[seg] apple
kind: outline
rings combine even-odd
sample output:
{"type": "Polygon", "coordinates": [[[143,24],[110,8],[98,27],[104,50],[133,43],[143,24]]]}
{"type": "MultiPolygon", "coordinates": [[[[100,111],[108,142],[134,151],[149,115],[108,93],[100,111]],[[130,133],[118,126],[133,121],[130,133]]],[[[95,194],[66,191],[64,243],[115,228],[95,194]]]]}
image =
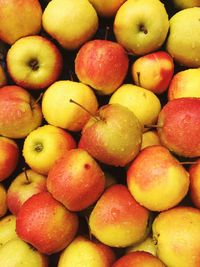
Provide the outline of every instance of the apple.
{"type": "Polygon", "coordinates": [[[16,233],[16,217],[13,215],[6,215],[0,219],[0,249],[3,246],[9,241],[18,237],[16,233]]]}
{"type": "Polygon", "coordinates": [[[113,26],[114,34],[118,42],[134,55],[143,55],[154,51],[160,48],[164,42],[168,33],[169,25],[168,15],[164,5],[161,1],[157,0],[138,0],[136,1],[132,0],[130,1],[126,1],[118,10],[115,17],[113,26]]]}
{"type": "Polygon", "coordinates": [[[101,17],[113,17],[115,16],[117,11],[120,7],[126,0],[108,0],[110,1],[104,0],[89,0],[89,1],[94,7],[97,12],[97,14],[101,17]]]}
{"type": "Polygon", "coordinates": [[[36,100],[32,97],[30,93],[21,87],[14,85],[8,85],[0,88],[0,135],[7,137],[13,138],[17,138],[17,139],[26,137],[30,132],[42,124],[42,112],[40,107],[36,100]]]}
{"type": "Polygon", "coordinates": [[[29,169],[24,171],[16,176],[12,181],[9,186],[7,192],[7,198],[6,200],[8,209],[12,214],[17,215],[21,207],[25,201],[33,195],[38,193],[41,192],[46,191],[46,177],[33,171],[33,170],[29,169]]]}
{"type": "Polygon", "coordinates": [[[91,40],[93,41],[86,42],[79,50],[76,56],[75,61],[75,71],[78,78],[81,82],[90,86],[94,89],[99,93],[104,94],[110,94],[114,92],[122,83],[127,75],[129,63],[128,56],[126,52],[122,46],[118,43],[106,40],[91,40]]]}
{"type": "Polygon", "coordinates": [[[143,149],[129,167],[127,173],[127,182],[128,188],[131,193],[136,200],[143,206],[150,210],[155,211],[160,211],[168,209],[173,207],[177,205],[186,195],[188,191],[189,187],[189,177],[188,173],[175,157],[172,156],[168,149],[164,147],[159,145],[155,145],[143,149]]]}
{"type": "Polygon", "coordinates": [[[99,242],[93,241],[86,238],[80,235],[79,234],[70,244],[70,245],[65,248],[62,252],[59,258],[58,265],[58,267],[84,266],[93,267],[110,267],[114,261],[115,261],[116,257],[112,249],[109,247],[99,242]]]}
{"type": "Polygon", "coordinates": [[[200,6],[200,0],[189,0],[191,1],[185,0],[173,0],[173,4],[174,4],[176,8],[181,9],[189,8],[193,7],[197,7],[200,6]]]}
{"type": "Polygon", "coordinates": [[[200,210],[192,207],[182,206],[178,206],[173,208],[166,211],[161,212],[155,219],[152,226],[153,232],[153,237],[157,243],[157,255],[159,259],[161,259],[166,266],[174,266],[189,267],[187,266],[197,267],[199,266],[200,258],[199,248],[200,236],[200,210]]]}
{"type": "Polygon", "coordinates": [[[71,149],[70,151],[66,152],[64,156],[58,160],[56,162],[49,171],[47,179],[47,188],[54,198],[63,204],[68,210],[73,211],[80,211],[86,208],[95,203],[100,196],[104,190],[105,186],[105,177],[103,172],[99,165],[85,150],[81,149],[71,149]]]}
{"type": "Polygon", "coordinates": [[[147,225],[149,216],[149,211],[145,208],[140,205],[132,196],[125,185],[117,184],[113,185],[106,189],[100,198],[97,202],[92,211],[89,218],[89,225],[91,233],[102,243],[112,247],[126,247],[138,242],[143,238],[146,232],[147,225]]]}
{"type": "Polygon", "coordinates": [[[16,222],[16,230],[17,234],[21,239],[30,244],[43,254],[53,254],[62,250],[72,241],[78,229],[78,218],[76,214],[69,211],[59,202],[53,198],[49,192],[41,192],[31,197],[24,203],[19,211],[16,222]]]}
{"type": "Polygon", "coordinates": [[[128,253],[136,251],[144,251],[150,253],[155,256],[157,255],[157,247],[155,242],[152,237],[153,236],[149,236],[143,241],[138,243],[138,244],[131,246],[127,248],[126,253],[128,253]]]}
{"type": "Polygon", "coordinates": [[[2,87],[6,85],[7,83],[7,79],[6,74],[1,64],[0,67],[0,87],[2,87]]]}
{"type": "Polygon", "coordinates": [[[39,33],[41,29],[42,19],[42,9],[39,1],[37,0],[9,0],[9,2],[5,2],[4,0],[0,0],[0,11],[1,9],[0,18],[1,29],[0,31],[0,39],[7,43],[11,45],[17,40],[22,37],[39,33]]]}
{"type": "Polygon", "coordinates": [[[158,97],[152,92],[148,90],[138,86],[131,84],[124,84],[116,90],[112,95],[109,100],[109,103],[112,104],[117,103],[126,107],[132,111],[136,116],[139,120],[143,128],[143,131],[147,130],[145,126],[154,124],[156,122],[161,109],[161,103],[158,97]]]}
{"type": "Polygon", "coordinates": [[[63,81],[58,81],[54,83],[49,87],[46,90],[43,96],[42,101],[42,110],[44,117],[48,123],[61,128],[66,129],[70,131],[80,131],[89,119],[91,115],[83,109],[73,103],[70,102],[72,99],[85,107],[92,114],[96,112],[98,108],[98,103],[97,98],[94,93],[92,89],[88,86],[82,83],[66,80],[61,80],[63,81]]]}
{"type": "Polygon", "coordinates": [[[132,73],[132,77],[135,84],[139,86],[149,90],[155,93],[156,94],[161,94],[167,90],[170,82],[174,73],[174,63],[172,58],[167,52],[163,51],[157,51],[140,57],[133,62],[131,71],[132,73]]]}
{"type": "Polygon", "coordinates": [[[177,72],[173,77],[169,85],[168,92],[168,99],[169,101],[177,98],[188,97],[199,97],[200,99],[200,68],[192,68],[194,69],[189,68],[188,69],[181,71],[177,72]]]}
{"type": "Polygon", "coordinates": [[[74,138],[71,134],[64,130],[58,127],[51,125],[42,125],[28,134],[24,141],[22,152],[26,163],[35,171],[44,175],[47,175],[50,169],[56,161],[64,155],[67,151],[76,147],[76,142],[74,138]]]}
{"type": "Polygon", "coordinates": [[[92,116],[82,130],[82,134],[78,144],[79,148],[83,148],[96,159],[101,162],[109,165],[118,166],[124,166],[134,159],[139,152],[141,144],[142,138],[142,128],[139,121],[135,115],[127,108],[121,105],[117,104],[109,104],[107,105],[101,106],[94,118],[92,116]]]}
{"type": "Polygon", "coordinates": [[[0,184],[0,217],[2,217],[6,214],[7,210],[7,206],[6,199],[7,194],[5,186],[1,183],[0,184]]]}
{"type": "Polygon", "coordinates": [[[156,130],[151,130],[144,132],[142,136],[142,139],[141,150],[147,147],[154,145],[161,145],[158,134],[156,130]]]}
{"type": "Polygon", "coordinates": [[[1,153],[0,160],[0,181],[2,181],[8,178],[15,170],[19,161],[20,154],[20,150],[18,145],[15,141],[11,139],[6,137],[0,136],[0,155],[1,153]]]}
{"type": "Polygon", "coordinates": [[[190,199],[191,199],[194,206],[198,208],[200,208],[200,159],[197,159],[194,165],[193,163],[189,168],[190,186],[190,199]]]}
{"type": "Polygon", "coordinates": [[[164,105],[159,115],[157,125],[158,123],[158,134],[162,145],[166,146],[168,149],[178,155],[191,158],[200,156],[200,134],[199,136],[200,128],[200,122],[199,118],[200,110],[200,98],[192,98],[188,97],[186,98],[180,98],[169,101],[168,103],[164,105]]]}
{"type": "Polygon", "coordinates": [[[58,41],[61,46],[66,49],[73,50],[78,48],[84,43],[88,40],[92,38],[96,32],[98,28],[98,17],[96,11],[93,7],[88,0],[51,0],[45,8],[42,17],[42,24],[45,31],[51,36],[58,41]]]}
{"type": "Polygon", "coordinates": [[[16,266],[29,267],[48,267],[48,259],[47,257],[31,247],[30,245],[18,238],[14,238],[16,239],[12,239],[0,248],[0,266],[8,266],[12,267],[16,266]]]}
{"type": "Polygon", "coordinates": [[[54,43],[49,40],[48,39],[38,35],[34,35],[21,38],[12,45],[8,51],[6,59],[8,72],[13,81],[18,85],[28,89],[35,89],[33,90],[43,89],[49,86],[58,79],[61,73],[63,63],[62,56],[59,50],[54,43]]]}
{"type": "Polygon", "coordinates": [[[195,68],[200,67],[200,52],[199,39],[200,31],[199,24],[200,8],[196,7],[191,8],[187,8],[175,13],[170,19],[170,29],[168,37],[166,41],[166,50],[173,58],[176,63],[180,65],[183,65],[189,68],[195,68]]]}

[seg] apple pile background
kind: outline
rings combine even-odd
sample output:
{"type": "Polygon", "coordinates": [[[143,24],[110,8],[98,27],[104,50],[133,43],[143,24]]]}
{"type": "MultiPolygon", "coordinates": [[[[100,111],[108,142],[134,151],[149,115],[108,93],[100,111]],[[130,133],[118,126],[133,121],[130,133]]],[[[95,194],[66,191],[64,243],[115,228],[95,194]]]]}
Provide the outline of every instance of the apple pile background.
{"type": "MultiPolygon", "coordinates": [[[[51,36],[42,28],[39,35],[48,39],[53,42],[60,51],[62,55],[63,65],[61,74],[57,80],[70,80],[78,82],[78,78],[75,72],[75,59],[79,50],[79,48],[70,51],[70,50],[64,48],[51,36]]],[[[116,40],[113,28],[114,17],[106,18],[99,16],[99,25],[97,31],[93,34],[92,39],[105,39],[116,42],[116,40]]],[[[25,138],[12,139],[18,144],[20,154],[18,164],[12,173],[5,179],[1,182],[5,189],[7,190],[14,179],[25,169],[30,169],[30,167],[25,160],[22,154],[25,138]]],[[[109,174],[114,177],[118,184],[120,185],[126,186],[127,182],[127,171],[128,169],[131,176],[131,171],[128,164],[125,166],[110,166],[109,164],[98,162],[104,172],[109,174]]],[[[94,241],[95,237],[90,236],[88,224],[86,217],[88,213],[92,210],[93,206],[88,206],[90,207],[77,212],[79,221],[79,226],[76,235],[84,235],[93,239],[94,241]]],[[[7,69],[6,59],[7,53],[11,46],[0,40],[0,62],[6,73],[7,81],[7,85],[16,85],[16,84],[8,72],[7,69]]],[[[129,61],[129,68],[126,76],[123,81],[123,84],[133,84],[133,80],[131,72],[131,67],[134,61],[141,56],[134,56],[130,54],[128,55],[129,61]]],[[[162,2],[165,6],[169,19],[179,10],[177,9],[172,1],[163,0],[162,2]]],[[[99,107],[108,104],[111,94],[101,95],[95,89],[94,91],[97,98],[99,107]]],[[[39,99],[39,105],[41,105],[43,95],[40,94],[45,92],[47,88],[43,88],[39,90],[27,89],[27,90],[35,99],[39,99]]],[[[60,255],[60,251],[49,255],[48,254],[49,262],[49,267],[56,267],[58,263],[60,255]]],[[[188,191],[178,204],[179,205],[195,207],[194,203],[192,202],[188,191]]],[[[177,160],[186,162],[189,161],[195,162],[199,160],[199,155],[191,158],[171,153],[177,160]]],[[[127,247],[121,248],[115,248],[113,245],[113,251],[116,256],[116,260],[118,259],[127,253],[127,247]]],[[[157,95],[163,108],[168,102],[167,96],[168,92],[167,90],[157,95]]],[[[188,69],[189,67],[181,65],[174,61],[174,75],[179,72],[188,69]]],[[[81,135],[81,130],[77,131],[68,131],[73,137],[76,142],[79,142],[81,135]]],[[[147,223],[150,225],[159,212],[154,207],[151,209],[151,216],[147,223]]],[[[44,0],[39,0],[43,11],[50,1],[44,0]]],[[[191,167],[191,163],[187,163],[183,165],[186,172],[191,167]]],[[[199,260],[196,266],[200,266],[200,250],[199,248],[197,259],[199,260]]],[[[6,212],[2,217],[3,218],[12,213],[8,208],[6,212]]],[[[165,51],[165,41],[162,46],[157,51],[165,51]]],[[[166,156],[164,151],[160,148],[159,152],[161,156],[163,152],[163,158],[166,156]]],[[[42,120],[42,125],[48,124],[44,117],[42,120]]],[[[121,267],[125,266],[123,262],[122,263],[113,267],[121,267]]],[[[122,187],[119,192],[123,192],[123,187],[122,187]]],[[[199,121],[196,123],[199,125],[200,117],[199,113],[199,121]]],[[[154,153],[159,153],[156,149],[154,153]]],[[[161,267],[166,265],[157,265],[161,267]]],[[[133,171],[136,170],[132,166],[133,171]]],[[[131,184],[129,189],[131,192],[131,184]]],[[[176,267],[177,265],[169,265],[176,267]]],[[[0,155],[1,153],[1,146],[0,148],[0,155]]],[[[141,162],[143,160],[141,155],[141,162]]],[[[188,184],[185,186],[188,188],[188,184]]],[[[58,267],[64,267],[64,265],[58,267]]],[[[106,264],[105,267],[109,267],[106,264]]],[[[197,126],[198,130],[200,127],[197,126]]]]}

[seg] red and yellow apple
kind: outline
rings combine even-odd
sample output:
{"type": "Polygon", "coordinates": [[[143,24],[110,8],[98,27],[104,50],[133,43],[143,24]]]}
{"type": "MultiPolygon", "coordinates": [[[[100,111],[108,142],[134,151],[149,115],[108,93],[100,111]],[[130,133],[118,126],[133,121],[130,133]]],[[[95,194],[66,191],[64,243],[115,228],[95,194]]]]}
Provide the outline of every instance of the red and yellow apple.
{"type": "Polygon", "coordinates": [[[113,17],[115,16],[117,11],[120,7],[126,0],[108,0],[110,1],[104,0],[89,0],[89,1],[94,7],[97,12],[97,14],[101,17],[113,17]]]}
{"type": "Polygon", "coordinates": [[[6,214],[7,210],[7,205],[6,200],[7,192],[5,187],[1,182],[0,184],[0,217],[2,217],[6,214]]]}

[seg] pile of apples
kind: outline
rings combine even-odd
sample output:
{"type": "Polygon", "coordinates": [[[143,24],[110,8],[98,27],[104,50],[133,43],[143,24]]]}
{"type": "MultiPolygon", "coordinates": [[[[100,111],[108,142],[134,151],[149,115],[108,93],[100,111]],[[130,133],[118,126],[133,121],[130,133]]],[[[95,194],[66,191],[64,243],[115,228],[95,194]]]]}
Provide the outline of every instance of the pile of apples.
{"type": "Polygon", "coordinates": [[[177,267],[200,267],[200,81],[200,1],[175,0],[171,1],[145,0],[13,0],[6,1],[0,0],[0,212],[0,266],[5,267],[177,267]]]}

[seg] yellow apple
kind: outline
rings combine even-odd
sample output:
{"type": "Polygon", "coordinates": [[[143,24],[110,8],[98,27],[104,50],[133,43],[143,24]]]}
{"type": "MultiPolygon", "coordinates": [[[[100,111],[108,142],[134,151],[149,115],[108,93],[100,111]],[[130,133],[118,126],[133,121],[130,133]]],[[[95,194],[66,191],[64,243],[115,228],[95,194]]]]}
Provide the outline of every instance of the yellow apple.
{"type": "Polygon", "coordinates": [[[199,41],[200,29],[199,25],[200,9],[199,7],[195,7],[191,8],[187,8],[180,11],[176,13],[171,17],[170,22],[170,29],[168,37],[166,43],[166,51],[172,56],[176,63],[183,65],[187,67],[195,68],[200,67],[200,50],[199,41]]]}
{"type": "Polygon", "coordinates": [[[85,42],[93,37],[96,32],[98,28],[98,18],[97,14],[95,10],[88,0],[53,0],[48,3],[43,13],[42,20],[43,27],[46,32],[59,42],[61,46],[67,49],[73,50],[79,47],[85,42]]]}
{"type": "Polygon", "coordinates": [[[4,70],[1,64],[0,66],[0,87],[1,87],[7,84],[7,78],[4,70]]]}
{"type": "Polygon", "coordinates": [[[7,206],[6,199],[7,193],[5,188],[3,184],[0,183],[0,217],[2,217],[6,214],[7,210],[7,206]]]}
{"type": "Polygon", "coordinates": [[[157,131],[153,130],[149,130],[151,131],[144,132],[142,136],[142,140],[141,149],[142,149],[149,146],[155,145],[159,145],[161,144],[159,138],[157,131]]]}
{"type": "Polygon", "coordinates": [[[173,0],[173,2],[176,8],[181,9],[189,8],[193,7],[197,7],[200,6],[200,0],[189,0],[191,1],[185,0],[173,0]]]}
{"type": "Polygon", "coordinates": [[[156,50],[161,47],[165,40],[168,32],[169,26],[168,14],[167,13],[163,3],[158,0],[136,0],[129,0],[124,3],[119,9],[116,14],[114,22],[114,33],[116,38],[118,42],[122,45],[129,51],[136,55],[143,55],[156,50]]]}
{"type": "Polygon", "coordinates": [[[148,236],[145,240],[137,244],[132,246],[127,249],[127,253],[129,253],[135,251],[143,251],[148,252],[155,256],[156,256],[157,252],[156,242],[155,242],[151,236],[148,236]]]}
{"type": "Polygon", "coordinates": [[[43,96],[42,103],[42,111],[45,118],[48,123],[71,131],[80,131],[83,127],[90,117],[90,114],[76,104],[70,102],[71,98],[72,99],[82,105],[92,113],[96,113],[98,108],[98,104],[97,99],[92,89],[88,86],[84,84],[77,82],[66,80],[58,81],[54,83],[49,87],[48,87],[43,96]]]}
{"type": "Polygon", "coordinates": [[[131,84],[124,84],[116,90],[110,98],[109,103],[112,104],[117,103],[127,107],[128,108],[134,113],[139,120],[142,126],[149,125],[156,123],[158,115],[161,109],[161,104],[159,98],[152,92],[148,90],[138,86],[131,84]]]}
{"type": "Polygon", "coordinates": [[[15,238],[17,237],[16,230],[16,217],[13,215],[8,215],[2,218],[1,217],[0,224],[0,247],[1,247],[10,240],[15,238]]]}

